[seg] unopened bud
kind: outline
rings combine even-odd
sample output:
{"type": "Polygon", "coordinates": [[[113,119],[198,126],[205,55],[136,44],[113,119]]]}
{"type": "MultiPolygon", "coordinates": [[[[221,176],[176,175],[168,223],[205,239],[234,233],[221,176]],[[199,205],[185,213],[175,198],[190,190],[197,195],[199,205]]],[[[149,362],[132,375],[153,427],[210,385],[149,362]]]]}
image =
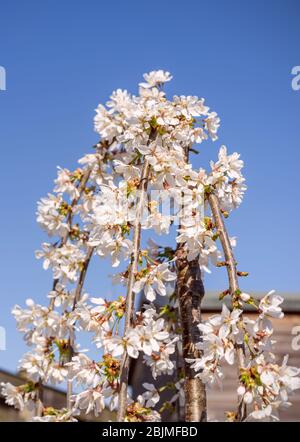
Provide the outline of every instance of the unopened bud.
{"type": "Polygon", "coordinates": [[[240,294],[240,298],[245,302],[249,301],[250,297],[251,298],[249,294],[243,292],[240,294]]]}

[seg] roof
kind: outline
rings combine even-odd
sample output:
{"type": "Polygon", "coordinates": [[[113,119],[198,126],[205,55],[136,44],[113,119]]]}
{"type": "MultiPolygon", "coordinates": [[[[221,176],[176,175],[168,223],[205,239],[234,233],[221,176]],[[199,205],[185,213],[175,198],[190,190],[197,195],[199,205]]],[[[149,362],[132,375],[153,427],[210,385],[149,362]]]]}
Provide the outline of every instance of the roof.
{"type": "MultiPolygon", "coordinates": [[[[300,293],[292,293],[286,292],[288,293],[275,292],[279,295],[284,299],[283,306],[283,311],[287,313],[300,312],[300,293]]],[[[219,299],[220,292],[214,291],[208,291],[205,295],[202,302],[202,307],[203,311],[213,311],[220,310],[221,305],[221,301],[219,299]]],[[[249,292],[255,299],[260,299],[267,294],[264,292],[249,292]]],[[[230,300],[227,296],[223,300],[226,304],[230,305],[230,300]]],[[[255,310],[251,306],[247,307],[246,305],[246,310],[253,311],[255,310]]]]}
{"type": "MultiPolygon", "coordinates": [[[[51,406],[58,409],[66,407],[66,393],[59,389],[47,386],[43,386],[43,396],[44,402],[46,406],[51,406]]],[[[4,398],[0,395],[0,421],[4,422],[9,421],[26,421],[31,419],[31,415],[25,412],[21,412],[6,404],[4,398]]],[[[19,374],[15,374],[2,369],[0,369],[0,382],[9,382],[15,385],[20,385],[26,382],[23,377],[19,374]]],[[[113,415],[109,410],[105,409],[98,418],[95,418],[94,415],[88,415],[82,414],[78,420],[85,421],[107,421],[113,419],[113,415]]]]}

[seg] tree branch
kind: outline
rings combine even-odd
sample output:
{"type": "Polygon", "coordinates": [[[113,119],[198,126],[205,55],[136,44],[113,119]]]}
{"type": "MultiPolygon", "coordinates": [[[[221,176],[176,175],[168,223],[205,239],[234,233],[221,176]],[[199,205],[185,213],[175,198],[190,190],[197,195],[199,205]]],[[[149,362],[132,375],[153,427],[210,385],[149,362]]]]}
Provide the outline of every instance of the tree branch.
{"type": "MultiPolygon", "coordinates": [[[[91,174],[91,170],[90,169],[86,169],[81,179],[80,183],[78,187],[78,196],[72,200],[71,205],[71,209],[68,214],[67,219],[67,224],[70,230],[72,226],[73,216],[73,210],[72,210],[76,205],[80,199],[91,174]]],[[[64,246],[67,242],[69,235],[69,231],[66,232],[66,233],[61,239],[59,246],[60,247],[64,246]]],[[[55,291],[57,285],[59,281],[59,279],[54,279],[53,282],[52,291],[55,291]]],[[[49,307],[51,311],[54,308],[55,298],[52,298],[49,307]]]]}
{"type": "MultiPolygon", "coordinates": [[[[149,164],[147,160],[145,160],[142,168],[139,186],[139,200],[137,205],[135,221],[133,227],[133,251],[131,257],[131,262],[127,285],[125,321],[124,328],[124,337],[131,326],[134,313],[134,304],[135,298],[133,288],[136,274],[138,271],[138,264],[140,251],[141,233],[141,223],[144,206],[144,202],[147,192],[149,173],[149,164]]],[[[123,422],[126,416],[129,369],[130,359],[125,348],[121,364],[120,379],[119,406],[117,416],[117,422],[123,422]]],[[[148,145],[153,141],[156,135],[156,131],[152,129],[149,136],[148,145]]]]}
{"type": "MultiPolygon", "coordinates": [[[[239,292],[239,285],[235,258],[233,252],[220,208],[217,196],[210,192],[208,199],[214,220],[220,240],[225,258],[229,284],[229,289],[232,301],[233,308],[236,308],[237,300],[237,295],[239,292]]],[[[238,369],[238,374],[240,377],[240,371],[245,367],[244,349],[244,345],[237,345],[238,369]]],[[[241,401],[238,406],[237,419],[240,421],[244,420],[246,416],[246,405],[241,401]]]]}
{"type": "MultiPolygon", "coordinates": [[[[81,297],[83,286],[86,276],[89,264],[92,257],[94,251],[94,247],[88,247],[86,257],[82,269],[80,273],[79,280],[75,291],[73,304],[72,311],[76,310],[75,309],[77,304],[81,297]]],[[[75,335],[74,330],[74,326],[70,329],[69,344],[69,355],[68,362],[71,361],[74,353],[75,335]]],[[[71,398],[73,391],[73,383],[71,380],[67,380],[67,407],[70,411],[72,408],[71,402],[71,398]]]]}
{"type": "MultiPolygon", "coordinates": [[[[134,311],[134,295],[133,288],[135,280],[135,276],[138,270],[138,263],[140,250],[141,232],[141,221],[144,204],[144,200],[147,190],[149,171],[149,164],[146,160],[143,165],[143,166],[139,188],[140,194],[139,192],[140,197],[136,212],[136,216],[133,228],[133,250],[131,258],[130,270],[128,278],[126,301],[126,306],[124,330],[124,337],[130,328],[132,323],[134,311]]],[[[127,401],[127,393],[129,370],[129,363],[130,359],[125,349],[121,364],[120,381],[119,406],[117,417],[117,422],[123,422],[126,415],[127,401]]]]}

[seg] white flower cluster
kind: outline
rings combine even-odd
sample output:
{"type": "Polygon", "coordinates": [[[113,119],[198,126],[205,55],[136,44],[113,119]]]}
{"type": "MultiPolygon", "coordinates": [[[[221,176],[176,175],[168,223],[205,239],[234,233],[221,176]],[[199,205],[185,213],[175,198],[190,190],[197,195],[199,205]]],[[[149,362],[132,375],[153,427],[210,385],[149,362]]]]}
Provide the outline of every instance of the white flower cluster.
{"type": "MultiPolygon", "coordinates": [[[[206,321],[198,326],[202,333],[202,342],[198,344],[202,352],[201,358],[188,361],[204,382],[211,385],[216,382],[221,385],[224,377],[223,370],[223,360],[231,365],[235,362],[237,348],[245,342],[245,358],[246,362],[240,373],[240,384],[237,390],[241,400],[249,406],[253,405],[253,411],[248,413],[247,419],[277,419],[275,411],[279,408],[283,408],[291,405],[288,401],[288,395],[300,387],[300,369],[286,365],[289,357],[285,357],[283,363],[279,366],[272,351],[275,343],[272,338],[273,330],[269,317],[282,318],[283,314],[280,305],[284,300],[272,291],[256,303],[258,314],[256,321],[242,315],[242,309],[236,308],[231,311],[223,304],[222,315],[213,315],[206,321]]],[[[246,293],[239,293],[241,305],[245,302],[254,303],[254,299],[246,293]]]]}
{"type": "Polygon", "coordinates": [[[44,258],[43,267],[46,271],[50,267],[52,268],[53,272],[54,279],[60,279],[64,282],[74,282],[77,280],[80,268],[80,265],[84,259],[84,253],[77,245],[67,242],[67,243],[58,248],[48,243],[42,243],[43,250],[36,252],[36,259],[44,258]]]}
{"type": "Polygon", "coordinates": [[[35,396],[35,391],[34,387],[30,389],[30,385],[24,385],[17,387],[8,382],[7,383],[1,382],[1,395],[5,397],[7,405],[13,406],[17,409],[23,411],[26,405],[30,409],[34,408],[35,396]]]}
{"type": "MultiPolygon", "coordinates": [[[[220,121],[216,113],[209,109],[202,98],[195,96],[175,96],[169,101],[163,89],[164,84],[173,78],[169,72],[159,70],[145,74],[137,96],[120,89],[113,92],[105,106],[99,104],[94,121],[95,130],[101,137],[93,152],[79,159],[79,168],[73,171],[59,168],[53,192],[38,203],[37,221],[54,242],[44,242],[35,257],[43,260],[43,267],[53,271],[53,286],[48,295],[49,306],[41,306],[28,299],[26,308],[16,307],[12,310],[18,326],[31,350],[20,362],[20,369],[28,377],[28,383],[17,388],[7,383],[1,387],[8,404],[21,408],[36,405],[40,383],[68,383],[81,390],[68,398],[68,408],[60,410],[43,408],[37,421],[75,421],[80,412],[100,414],[108,403],[111,410],[117,410],[119,403],[121,366],[124,355],[136,359],[140,356],[151,371],[154,381],[161,375],[170,375],[175,379],[170,383],[174,393],[167,405],[160,407],[184,406],[184,381],[178,372],[177,360],[182,360],[182,334],[176,289],[176,250],[151,242],[143,249],[142,240],[135,235],[138,223],[142,232],[150,229],[160,235],[169,233],[172,226],[177,226],[177,248],[186,253],[187,260],[199,263],[200,270],[210,272],[210,263],[219,266],[222,255],[217,246],[219,232],[208,209],[209,195],[215,194],[224,215],[240,205],[246,188],[241,171],[243,166],[238,153],[228,154],[225,145],[220,148],[218,162],[211,162],[211,171],[193,169],[189,159],[195,145],[209,138],[216,141],[220,121]],[[90,261],[94,255],[111,259],[112,268],[123,267],[113,280],[130,288],[132,296],[138,298],[141,311],[132,314],[130,327],[122,334],[124,318],[128,313],[128,303],[124,293],[115,300],[89,297],[83,290],[90,261]],[[83,332],[92,333],[92,342],[103,352],[96,362],[81,351],[74,339],[83,332]],[[153,303],[164,303],[158,312],[153,303]],[[133,269],[135,252],[138,267],[133,269]],[[144,295],[146,303],[140,302],[144,295]]],[[[281,318],[281,298],[271,293],[258,303],[245,293],[237,293],[238,305],[231,311],[224,305],[221,313],[198,325],[203,339],[195,345],[202,356],[188,361],[206,384],[222,383],[222,363],[235,363],[240,345],[247,349],[246,362],[240,375],[239,395],[241,401],[254,406],[249,418],[269,417],[279,405],[288,403],[287,394],[299,386],[298,371],[286,365],[277,366],[271,354],[273,329],[268,317],[281,318]],[[242,312],[245,303],[257,306],[258,314],[257,320],[249,320],[242,312]]],[[[155,384],[144,383],[145,392],[137,398],[127,397],[126,421],[159,421],[158,404],[161,396],[155,384]]],[[[230,238],[231,246],[235,245],[235,238],[230,238]]]]}
{"type": "Polygon", "coordinates": [[[221,146],[219,153],[219,160],[215,163],[211,162],[211,167],[212,171],[210,175],[207,179],[207,184],[212,185],[219,200],[221,208],[226,211],[230,211],[237,207],[241,204],[246,188],[245,183],[244,185],[245,180],[241,173],[241,169],[243,168],[243,161],[239,159],[240,155],[236,152],[231,155],[227,155],[227,147],[221,146]]]}
{"type": "Polygon", "coordinates": [[[148,266],[142,274],[140,279],[136,279],[136,281],[133,290],[136,293],[144,292],[146,299],[152,302],[156,299],[156,295],[158,294],[161,296],[166,296],[169,290],[169,294],[173,293],[174,289],[172,282],[176,279],[176,274],[170,271],[168,263],[167,262],[157,265],[148,266]],[[171,283],[171,287],[166,285],[167,283],[171,283]],[[168,290],[168,286],[170,289],[168,290]]]}
{"type": "Polygon", "coordinates": [[[116,319],[121,319],[124,312],[124,299],[122,298],[111,303],[107,303],[101,298],[93,298],[92,302],[98,305],[95,307],[91,307],[84,301],[80,302],[74,312],[79,325],[82,329],[94,332],[94,341],[98,348],[103,348],[105,354],[109,354],[114,358],[118,358],[123,355],[125,351],[134,359],[138,358],[140,352],[144,354],[145,363],[150,366],[154,377],[166,373],[172,374],[175,367],[174,362],[170,360],[170,355],[175,352],[175,344],[178,338],[170,328],[168,324],[156,311],[151,305],[144,305],[144,311],[137,314],[136,324],[123,337],[116,333],[112,334],[112,332],[116,319]]]}
{"type": "Polygon", "coordinates": [[[55,195],[49,194],[47,198],[42,198],[40,202],[38,202],[37,221],[40,225],[51,236],[56,235],[60,236],[64,236],[68,231],[68,226],[65,220],[65,216],[63,212],[64,207],[63,204],[63,200],[61,195],[55,195]]]}

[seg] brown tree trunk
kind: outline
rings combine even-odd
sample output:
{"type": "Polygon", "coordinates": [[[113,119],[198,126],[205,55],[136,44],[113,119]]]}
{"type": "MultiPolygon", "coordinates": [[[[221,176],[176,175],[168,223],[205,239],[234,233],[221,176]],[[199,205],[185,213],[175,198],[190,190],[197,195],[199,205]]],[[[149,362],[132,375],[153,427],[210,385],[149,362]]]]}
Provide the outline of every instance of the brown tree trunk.
{"type": "Polygon", "coordinates": [[[201,332],[197,326],[201,320],[201,302],[204,295],[204,289],[198,260],[188,261],[186,254],[182,246],[179,246],[176,253],[177,257],[176,266],[177,264],[177,285],[176,290],[179,302],[180,310],[182,333],[185,382],[185,420],[188,422],[202,422],[207,420],[207,414],[206,393],[205,386],[199,377],[196,377],[196,372],[191,368],[191,364],[185,361],[188,359],[200,358],[201,354],[200,350],[195,348],[195,344],[200,342],[201,338],[201,332]]]}

